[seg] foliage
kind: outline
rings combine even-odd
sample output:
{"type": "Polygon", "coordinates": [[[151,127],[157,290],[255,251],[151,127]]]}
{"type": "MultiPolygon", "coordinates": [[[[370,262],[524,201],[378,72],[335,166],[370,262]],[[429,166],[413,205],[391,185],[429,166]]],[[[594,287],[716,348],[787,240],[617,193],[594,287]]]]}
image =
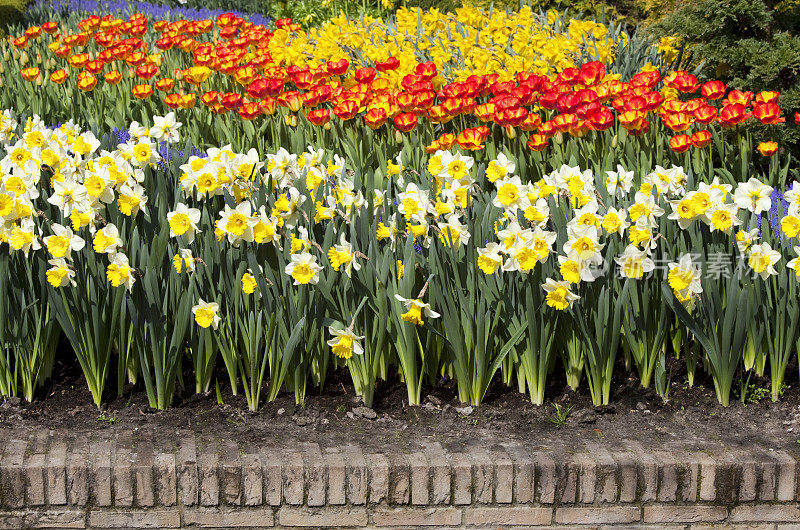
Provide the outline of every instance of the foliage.
{"type": "MultiPolygon", "coordinates": [[[[732,87],[748,91],[776,90],[780,92],[781,102],[789,117],[800,110],[800,3],[794,1],[752,0],[701,0],[685,4],[649,28],[652,33],[660,37],[668,36],[676,38],[684,48],[683,63],[700,66],[703,75],[718,77],[732,87]]],[[[785,129],[775,132],[753,125],[754,133],[760,139],[774,139],[790,148],[795,157],[800,155],[800,134],[794,129],[785,129]]]]}

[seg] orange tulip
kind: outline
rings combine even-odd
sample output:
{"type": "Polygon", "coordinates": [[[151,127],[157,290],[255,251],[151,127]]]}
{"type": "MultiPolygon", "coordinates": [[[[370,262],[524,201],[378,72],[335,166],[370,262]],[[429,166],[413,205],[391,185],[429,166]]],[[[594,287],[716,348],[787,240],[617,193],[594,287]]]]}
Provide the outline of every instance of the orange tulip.
{"type": "Polygon", "coordinates": [[[704,83],[701,89],[701,94],[705,97],[709,99],[714,100],[721,98],[725,95],[726,86],[722,81],[715,80],[704,83]]]}
{"type": "Polygon", "coordinates": [[[308,121],[317,126],[321,126],[329,122],[331,118],[330,110],[326,109],[316,109],[306,113],[306,117],[308,121]]]}
{"type": "Polygon", "coordinates": [[[161,78],[155,82],[155,88],[161,92],[165,92],[169,91],[173,89],[175,84],[175,80],[170,78],[161,78]]]}
{"type": "Polygon", "coordinates": [[[24,80],[31,82],[38,78],[40,74],[40,69],[37,67],[29,67],[21,70],[20,74],[24,80]]]}
{"type": "Polygon", "coordinates": [[[490,133],[490,129],[486,126],[479,126],[460,131],[457,138],[458,145],[463,149],[472,151],[481,150],[484,148],[484,144],[490,133]]]}
{"type": "Polygon", "coordinates": [[[397,129],[403,132],[409,132],[415,128],[417,124],[418,120],[417,115],[409,112],[401,113],[393,118],[394,124],[397,129]]]}
{"type": "Polygon", "coordinates": [[[693,112],[694,117],[697,122],[706,125],[714,121],[717,116],[717,109],[709,105],[705,105],[700,107],[693,112]]]}
{"type": "Polygon", "coordinates": [[[71,56],[67,59],[68,64],[73,68],[80,69],[84,67],[90,58],[88,53],[83,53],[79,54],[75,54],[71,56]]]}
{"type": "Polygon", "coordinates": [[[708,146],[711,142],[713,138],[711,133],[707,130],[700,130],[691,135],[691,139],[692,145],[696,148],[702,148],[708,146]]]}
{"type": "Polygon", "coordinates": [[[542,151],[547,148],[549,144],[547,136],[543,134],[537,133],[533,133],[529,138],[526,144],[531,150],[536,151],[542,151]]]}
{"type": "Polygon", "coordinates": [[[364,121],[367,126],[374,130],[379,128],[386,122],[388,117],[385,109],[381,108],[373,108],[368,110],[364,116],[364,121]]]}
{"type": "Polygon", "coordinates": [[[358,112],[359,108],[358,104],[354,101],[350,100],[344,100],[334,105],[333,110],[334,114],[338,117],[343,120],[348,120],[353,118],[358,112]]]}
{"type": "Polygon", "coordinates": [[[661,117],[663,124],[674,132],[681,132],[687,130],[691,125],[694,119],[692,114],[685,112],[679,112],[663,115],[661,117]]]}
{"type": "Polygon", "coordinates": [[[148,80],[155,76],[158,72],[158,67],[152,64],[145,63],[136,67],[135,73],[137,77],[144,80],[148,80]]]}
{"type": "Polygon", "coordinates": [[[122,74],[116,70],[111,71],[104,74],[104,79],[107,84],[111,85],[115,85],[119,83],[122,79],[122,74]]]}
{"type": "Polygon", "coordinates": [[[97,83],[97,79],[94,75],[90,74],[86,74],[79,77],[78,86],[80,90],[87,92],[92,91],[95,87],[97,83]]]}
{"type": "Polygon", "coordinates": [[[179,105],[182,109],[186,109],[193,108],[196,103],[196,93],[189,93],[180,96],[179,101],[179,105]]]}
{"type": "Polygon", "coordinates": [[[63,84],[67,80],[68,76],[67,71],[62,68],[53,72],[50,76],[51,83],[59,84],[63,84]]]}
{"type": "Polygon", "coordinates": [[[149,98],[153,93],[153,88],[148,84],[139,84],[133,86],[131,92],[134,97],[138,99],[143,100],[149,98]]]}
{"type": "Polygon", "coordinates": [[[677,153],[682,153],[688,150],[692,145],[692,137],[686,134],[682,134],[671,137],[669,141],[670,148],[677,153]]]}
{"type": "Polygon", "coordinates": [[[765,103],[758,103],[753,106],[753,116],[761,122],[765,124],[771,125],[785,122],[785,118],[781,117],[781,108],[776,103],[770,102],[765,103]]]}
{"type": "Polygon", "coordinates": [[[261,110],[257,102],[248,102],[242,104],[237,110],[238,114],[245,120],[252,120],[261,115],[261,110]]]}
{"type": "Polygon", "coordinates": [[[777,142],[773,141],[769,141],[765,142],[760,142],[757,148],[761,155],[769,157],[774,155],[777,152],[778,146],[777,142]]]}
{"type": "Polygon", "coordinates": [[[164,97],[164,104],[171,108],[175,109],[179,107],[181,94],[176,93],[172,93],[164,97]]]}

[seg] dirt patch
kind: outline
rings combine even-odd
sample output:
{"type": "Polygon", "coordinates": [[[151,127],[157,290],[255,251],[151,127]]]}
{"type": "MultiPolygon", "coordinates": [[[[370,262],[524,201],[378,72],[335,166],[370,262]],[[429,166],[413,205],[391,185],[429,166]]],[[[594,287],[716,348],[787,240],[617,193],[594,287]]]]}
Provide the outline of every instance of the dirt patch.
{"type": "MultiPolygon", "coordinates": [[[[257,413],[248,412],[243,397],[231,395],[229,390],[222,390],[222,405],[218,404],[215,391],[205,396],[182,391],[171,409],[162,412],[150,408],[142,387],[131,387],[122,398],[110,398],[101,410],[95,408],[79,371],[73,366],[60,366],[55,373],[64,374],[30,404],[8,399],[0,405],[0,428],[13,428],[15,432],[45,428],[76,432],[137,432],[168,443],[188,430],[202,438],[211,437],[234,440],[241,445],[290,445],[299,441],[317,442],[323,446],[357,444],[366,449],[410,451],[435,442],[453,451],[476,445],[491,446],[503,443],[515,443],[534,448],[559,446],[567,450],[595,443],[612,446],[635,440],[647,447],[678,445],[689,448],[738,447],[800,451],[800,390],[795,384],[786,389],[780,402],[772,403],[768,396],[747,405],[735,400],[728,409],[717,405],[710,379],[700,379],[693,389],[685,385],[683,374],[674,375],[667,400],[639,387],[638,379],[621,377],[614,383],[613,406],[594,409],[585,388],[573,393],[557,375],[552,378],[545,406],[533,406],[527,397],[495,380],[483,405],[472,410],[457,401],[454,382],[442,379],[434,388],[425,388],[423,406],[408,407],[405,387],[398,381],[380,382],[373,409],[364,409],[354,394],[348,373],[344,370],[331,373],[322,392],[310,391],[305,407],[295,406],[293,395],[283,394],[273,403],[265,403],[257,413]],[[556,406],[572,408],[563,426],[556,426],[556,406]]],[[[749,382],[765,389],[769,381],[752,378],[749,382]]],[[[793,365],[788,373],[794,383],[798,367],[793,365]]],[[[673,368],[680,371],[682,364],[675,362],[673,368]]]]}

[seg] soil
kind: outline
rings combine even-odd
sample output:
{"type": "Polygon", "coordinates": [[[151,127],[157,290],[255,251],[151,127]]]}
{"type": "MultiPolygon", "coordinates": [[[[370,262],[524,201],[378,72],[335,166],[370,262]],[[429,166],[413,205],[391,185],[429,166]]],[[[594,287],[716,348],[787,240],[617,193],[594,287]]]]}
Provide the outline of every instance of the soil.
{"type": "MultiPolygon", "coordinates": [[[[612,390],[612,406],[594,408],[583,380],[580,390],[572,392],[556,374],[552,376],[543,407],[531,404],[528,397],[496,380],[489,389],[484,405],[471,409],[458,402],[454,381],[443,379],[423,391],[424,405],[408,407],[405,386],[399,381],[379,382],[373,409],[364,409],[354,394],[347,370],[331,372],[322,392],[310,389],[305,407],[295,406],[294,396],[283,392],[274,403],[263,403],[259,412],[248,412],[243,396],[233,396],[220,379],[222,406],[218,402],[215,390],[205,396],[179,390],[173,407],[163,412],[151,409],[142,385],[130,387],[121,398],[110,397],[99,411],[94,405],[77,366],[57,366],[58,379],[48,384],[31,404],[15,399],[0,401],[0,428],[20,433],[43,428],[72,433],[87,432],[106,434],[134,432],[168,443],[175,442],[188,431],[200,438],[230,439],[242,445],[290,446],[300,441],[328,446],[356,444],[367,450],[411,451],[436,442],[453,452],[477,445],[488,447],[511,442],[532,448],[560,447],[567,451],[592,443],[613,447],[633,441],[648,447],[678,446],[691,450],[740,447],[800,451],[800,388],[797,384],[797,365],[790,366],[786,376],[791,383],[777,403],[770,402],[768,391],[762,397],[753,392],[747,405],[733,399],[729,408],[718,405],[710,378],[706,380],[699,369],[695,387],[684,385],[683,363],[671,361],[673,373],[668,399],[664,400],[652,390],[646,390],[620,366],[612,390]],[[563,426],[556,425],[556,405],[570,411],[563,426]]],[[[752,377],[749,384],[768,389],[768,380],[752,377]]]]}

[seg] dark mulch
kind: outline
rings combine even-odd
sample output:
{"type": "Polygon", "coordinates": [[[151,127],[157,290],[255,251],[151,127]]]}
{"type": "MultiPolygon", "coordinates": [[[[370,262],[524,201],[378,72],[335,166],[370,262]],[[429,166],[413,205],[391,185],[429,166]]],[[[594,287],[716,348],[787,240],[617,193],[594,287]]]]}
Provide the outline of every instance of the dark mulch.
{"type": "MultiPolygon", "coordinates": [[[[424,390],[424,406],[408,407],[405,386],[398,381],[380,382],[373,414],[360,409],[347,370],[332,371],[322,391],[311,389],[304,407],[295,406],[293,395],[282,393],[275,402],[263,404],[257,413],[248,412],[244,398],[230,394],[223,374],[219,374],[223,405],[219,405],[214,390],[208,396],[180,390],[173,408],[165,411],[151,410],[141,384],[127,389],[122,397],[110,396],[100,411],[94,406],[79,370],[74,366],[57,366],[58,379],[48,384],[32,404],[10,399],[0,404],[0,428],[12,428],[16,432],[46,428],[75,432],[134,431],[168,442],[181,432],[192,431],[199,437],[231,438],[240,444],[289,445],[301,441],[317,442],[325,446],[355,443],[365,448],[410,450],[435,441],[454,451],[466,446],[517,443],[534,448],[560,446],[567,450],[590,443],[613,445],[635,440],[650,448],[672,444],[695,449],[712,446],[800,450],[800,389],[797,384],[797,365],[791,366],[786,378],[791,383],[778,403],[771,402],[769,396],[745,405],[736,399],[727,409],[717,404],[711,380],[698,371],[699,380],[692,389],[683,383],[682,363],[671,361],[674,376],[667,401],[653,391],[641,389],[637,380],[626,376],[623,368],[618,369],[611,406],[595,409],[586,390],[585,379],[579,392],[570,392],[556,371],[549,386],[545,406],[533,406],[525,395],[495,380],[483,405],[470,411],[457,401],[454,381],[443,379],[424,390]],[[572,409],[564,425],[559,428],[554,422],[555,404],[572,409]]],[[[753,377],[749,382],[766,389],[769,381],[753,377]]]]}

